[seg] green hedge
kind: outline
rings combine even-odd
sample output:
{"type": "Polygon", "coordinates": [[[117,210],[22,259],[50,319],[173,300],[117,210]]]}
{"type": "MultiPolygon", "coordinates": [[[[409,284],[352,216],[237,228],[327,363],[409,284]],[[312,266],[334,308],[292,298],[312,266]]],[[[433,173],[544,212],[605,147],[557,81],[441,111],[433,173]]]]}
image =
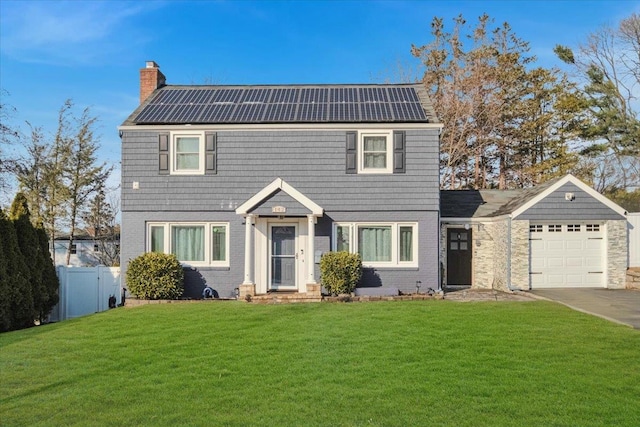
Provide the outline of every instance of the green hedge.
{"type": "Polygon", "coordinates": [[[346,294],[353,292],[360,280],[362,275],[362,262],[359,254],[354,254],[344,251],[339,252],[328,252],[323,255],[320,262],[321,278],[321,282],[325,289],[333,295],[346,294]]]}
{"type": "Polygon", "coordinates": [[[184,288],[184,274],[182,266],[174,254],[155,253],[151,252],[142,255],[134,259],[129,263],[126,274],[126,282],[128,290],[139,298],[144,299],[177,299],[183,294],[184,288]]]}

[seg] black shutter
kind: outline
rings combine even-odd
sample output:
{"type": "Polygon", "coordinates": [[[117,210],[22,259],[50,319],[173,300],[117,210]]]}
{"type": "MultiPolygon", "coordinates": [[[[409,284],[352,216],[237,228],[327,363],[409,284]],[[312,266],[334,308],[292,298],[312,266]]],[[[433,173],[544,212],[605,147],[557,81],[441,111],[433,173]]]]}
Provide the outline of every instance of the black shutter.
{"type": "Polygon", "coordinates": [[[217,136],[215,132],[205,132],[205,168],[206,174],[216,174],[217,172],[217,136]]]}
{"type": "Polygon", "coordinates": [[[159,141],[158,145],[159,149],[159,174],[169,174],[169,133],[159,133],[159,141]]]}
{"type": "Polygon", "coordinates": [[[346,132],[346,174],[357,174],[357,132],[353,131],[346,132]]]}
{"type": "Polygon", "coordinates": [[[394,131],[393,136],[393,173],[405,173],[406,165],[406,154],[405,131],[394,131]]]}

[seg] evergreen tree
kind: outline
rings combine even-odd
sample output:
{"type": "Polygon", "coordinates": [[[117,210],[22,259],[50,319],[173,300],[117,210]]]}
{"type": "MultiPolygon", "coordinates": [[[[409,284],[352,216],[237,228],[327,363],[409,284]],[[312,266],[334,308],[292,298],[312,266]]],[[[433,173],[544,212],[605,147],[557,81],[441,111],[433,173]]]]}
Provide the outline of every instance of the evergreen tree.
{"type": "MultiPolygon", "coordinates": [[[[12,296],[10,291],[9,272],[9,254],[6,239],[0,239],[0,332],[11,330],[12,322],[10,306],[12,296]]],[[[8,230],[12,225],[1,209],[0,210],[0,235],[5,237],[8,233],[8,230]]]]}
{"type": "Polygon", "coordinates": [[[41,269],[41,285],[39,292],[38,305],[35,307],[38,313],[38,318],[43,322],[54,307],[59,301],[59,282],[54,264],[49,251],[49,243],[47,233],[41,223],[36,227],[36,231],[38,242],[38,263],[41,269]]]}
{"type": "Polygon", "coordinates": [[[30,311],[29,317],[32,323],[38,317],[39,297],[39,292],[42,287],[42,267],[39,262],[38,251],[39,246],[36,231],[31,223],[30,214],[26,198],[23,193],[18,193],[15,197],[9,212],[9,218],[12,222],[15,233],[17,244],[17,254],[23,263],[25,268],[23,275],[26,279],[27,285],[22,291],[20,296],[25,298],[23,303],[25,308],[24,316],[30,311]],[[25,299],[31,297],[30,303],[25,299]]]}

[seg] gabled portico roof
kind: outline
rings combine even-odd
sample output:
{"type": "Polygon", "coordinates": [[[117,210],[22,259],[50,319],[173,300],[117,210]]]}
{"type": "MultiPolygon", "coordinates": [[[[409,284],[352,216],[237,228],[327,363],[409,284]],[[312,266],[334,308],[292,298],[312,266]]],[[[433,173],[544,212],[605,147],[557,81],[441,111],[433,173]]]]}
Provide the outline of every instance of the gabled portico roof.
{"type": "Polygon", "coordinates": [[[236,209],[236,214],[243,215],[248,215],[262,203],[266,199],[274,194],[274,193],[282,191],[309,210],[313,216],[323,216],[324,209],[300,192],[280,178],[277,178],[253,196],[236,209]]]}

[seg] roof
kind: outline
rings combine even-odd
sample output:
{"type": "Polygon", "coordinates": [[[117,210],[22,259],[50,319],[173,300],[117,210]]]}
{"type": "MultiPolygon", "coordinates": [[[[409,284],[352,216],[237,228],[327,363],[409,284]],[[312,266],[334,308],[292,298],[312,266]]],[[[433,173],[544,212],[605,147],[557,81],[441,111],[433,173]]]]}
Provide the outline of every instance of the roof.
{"type": "Polygon", "coordinates": [[[428,95],[422,84],[343,84],[339,85],[254,85],[232,86],[210,85],[186,86],[170,85],[159,88],[127,118],[123,125],[200,124],[247,124],[282,123],[439,123],[428,95]]]}
{"type": "Polygon", "coordinates": [[[626,211],[572,175],[568,175],[550,180],[531,188],[515,190],[498,190],[494,189],[482,190],[441,190],[440,195],[441,218],[482,218],[497,217],[505,215],[510,215],[514,218],[521,214],[531,207],[568,182],[572,183],[603,204],[624,217],[626,211]]]}
{"type": "Polygon", "coordinates": [[[483,218],[497,216],[503,206],[522,194],[526,190],[500,190],[491,189],[487,190],[441,190],[440,195],[441,218],[483,218]]]}

